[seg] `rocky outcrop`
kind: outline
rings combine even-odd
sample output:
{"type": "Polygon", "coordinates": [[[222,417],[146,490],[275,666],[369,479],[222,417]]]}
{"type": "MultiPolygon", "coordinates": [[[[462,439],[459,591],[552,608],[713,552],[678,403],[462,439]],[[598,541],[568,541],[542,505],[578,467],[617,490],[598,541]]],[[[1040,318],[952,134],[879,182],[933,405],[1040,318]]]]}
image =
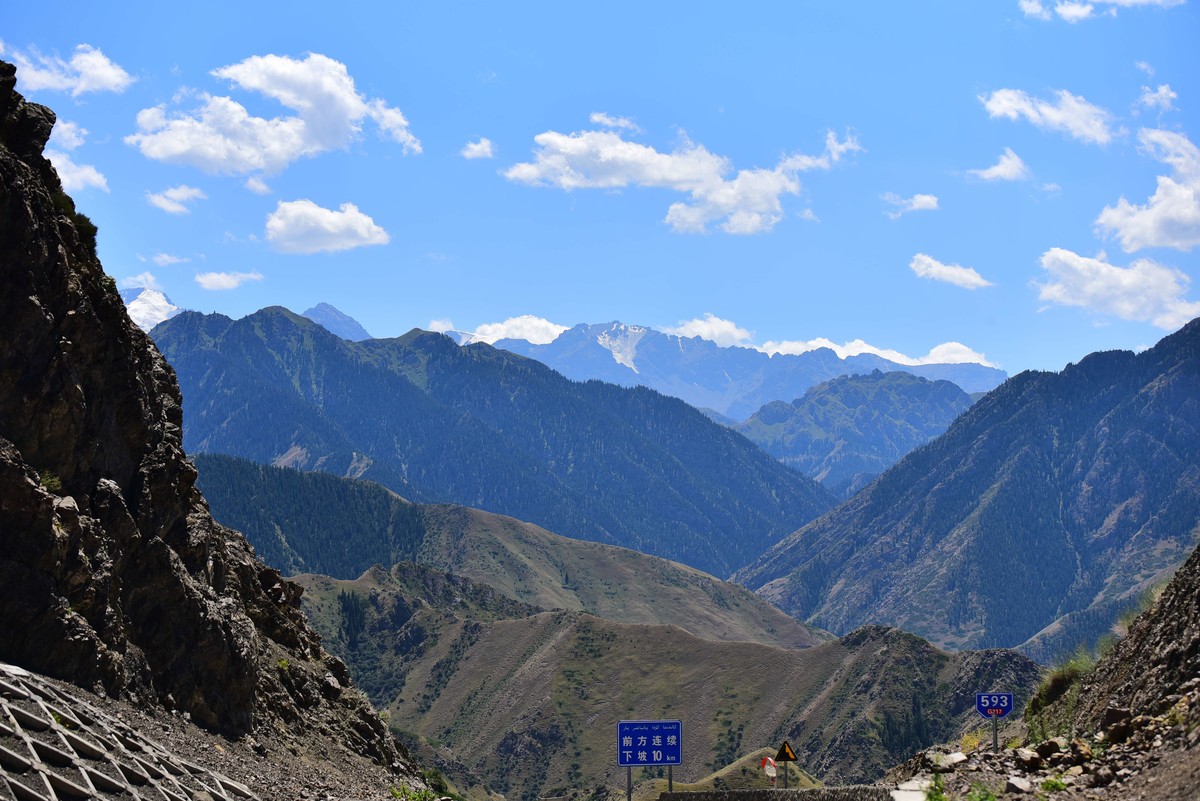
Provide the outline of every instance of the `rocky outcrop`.
{"type": "Polygon", "coordinates": [[[64,192],[52,165],[40,155],[56,118],[48,108],[26,102],[15,90],[15,67],[0,62],[0,415],[0,659],[86,687],[183,712],[205,727],[234,736],[274,731],[287,740],[315,730],[384,764],[400,764],[400,757],[377,715],[349,685],[344,665],[324,652],[299,610],[300,589],[257,560],[242,536],[213,522],[181,447],[181,400],[174,373],[148,337],[129,320],[115,286],[95,256],[95,228],[64,192]]]}

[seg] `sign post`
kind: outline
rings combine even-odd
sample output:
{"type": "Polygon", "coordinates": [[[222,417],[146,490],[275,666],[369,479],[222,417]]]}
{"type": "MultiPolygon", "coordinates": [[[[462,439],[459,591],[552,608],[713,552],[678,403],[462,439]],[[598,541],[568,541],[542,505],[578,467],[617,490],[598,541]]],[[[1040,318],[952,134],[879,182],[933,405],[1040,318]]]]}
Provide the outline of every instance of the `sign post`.
{"type": "Polygon", "coordinates": [[[998,735],[998,724],[1000,719],[1006,716],[1012,711],[1014,704],[1014,695],[1010,692],[1002,692],[998,693],[976,693],[976,710],[981,715],[992,720],[993,738],[993,752],[999,752],[998,735]]]}
{"type": "Polygon", "coordinates": [[[638,721],[619,721],[617,728],[617,749],[618,765],[627,767],[627,801],[632,800],[632,767],[666,766],[668,770],[668,792],[673,791],[673,766],[682,763],[682,726],[679,720],[642,720],[638,721]]]}
{"type": "Polygon", "coordinates": [[[792,762],[797,760],[796,754],[786,739],[779,750],[774,760],[775,763],[782,763],[784,780],[783,785],[783,789],[788,789],[788,775],[790,771],[788,763],[792,762]]]}

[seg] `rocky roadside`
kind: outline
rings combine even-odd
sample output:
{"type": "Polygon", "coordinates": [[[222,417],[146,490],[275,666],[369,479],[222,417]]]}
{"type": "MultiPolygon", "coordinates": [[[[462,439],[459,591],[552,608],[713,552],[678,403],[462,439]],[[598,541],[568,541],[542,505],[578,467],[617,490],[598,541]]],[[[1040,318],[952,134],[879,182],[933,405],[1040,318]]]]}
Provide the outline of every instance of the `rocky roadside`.
{"type": "Polygon", "coordinates": [[[97,798],[152,797],[186,797],[206,801],[339,801],[353,799],[388,801],[398,798],[414,801],[437,798],[431,792],[410,790],[411,777],[391,773],[370,759],[352,752],[334,738],[317,736],[288,741],[247,735],[236,739],[226,738],[194,725],[187,714],[135,705],[10,666],[0,665],[0,799],[24,793],[31,799],[76,795],[95,787],[97,798]],[[54,796],[46,792],[43,775],[54,789],[54,796]]]}
{"type": "Polygon", "coordinates": [[[1184,685],[1185,692],[1168,698],[1169,706],[1158,716],[1134,715],[1127,709],[1109,708],[1103,716],[1100,731],[1074,738],[1058,737],[995,753],[983,746],[968,754],[940,749],[929,749],[889,773],[888,779],[913,793],[907,797],[896,796],[899,801],[940,798],[955,799],[975,801],[1028,795],[1032,798],[1108,800],[1141,799],[1160,801],[1195,801],[1200,798],[1200,677],[1184,685]]]}

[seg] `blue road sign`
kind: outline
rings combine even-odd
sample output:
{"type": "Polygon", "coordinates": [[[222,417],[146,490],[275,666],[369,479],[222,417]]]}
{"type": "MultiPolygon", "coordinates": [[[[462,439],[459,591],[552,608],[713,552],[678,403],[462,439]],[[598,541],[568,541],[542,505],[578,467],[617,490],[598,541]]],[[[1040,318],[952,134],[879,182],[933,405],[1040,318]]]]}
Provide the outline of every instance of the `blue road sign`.
{"type": "Polygon", "coordinates": [[[617,728],[617,753],[619,766],[671,766],[681,764],[682,746],[682,730],[681,721],[655,720],[653,721],[619,721],[617,728]]]}
{"type": "Polygon", "coordinates": [[[988,718],[1002,718],[1006,716],[1012,711],[1014,704],[1014,695],[1010,692],[1003,693],[976,693],[976,709],[979,714],[988,718]]]}

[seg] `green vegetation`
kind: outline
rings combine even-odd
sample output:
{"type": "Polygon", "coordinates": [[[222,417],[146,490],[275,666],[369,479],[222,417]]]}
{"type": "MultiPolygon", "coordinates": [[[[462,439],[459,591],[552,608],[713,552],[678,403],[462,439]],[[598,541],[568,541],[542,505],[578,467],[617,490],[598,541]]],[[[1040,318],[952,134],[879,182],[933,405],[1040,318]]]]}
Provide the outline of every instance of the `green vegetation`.
{"type": "Polygon", "coordinates": [[[1044,780],[1041,784],[1041,789],[1052,792],[1062,791],[1068,789],[1068,786],[1061,776],[1053,776],[1044,780]]]}
{"type": "Polygon", "coordinates": [[[41,471],[39,477],[40,486],[44,489],[52,493],[57,493],[61,491],[62,487],[62,481],[58,476],[48,471],[41,471]]]}
{"type": "Polygon", "coordinates": [[[980,783],[973,783],[970,788],[966,797],[967,801],[996,801],[1001,796],[998,792],[980,783]]]}
{"type": "Polygon", "coordinates": [[[366,618],[366,601],[355,592],[342,590],[338,596],[338,602],[341,621],[339,628],[339,633],[351,651],[358,647],[358,639],[365,626],[366,618]]]}
{"type": "Polygon", "coordinates": [[[573,537],[615,544],[670,558],[722,577],[730,574],[786,534],[831,507],[835,497],[815,482],[777,462],[743,437],[715,423],[687,404],[644,388],[624,388],[596,381],[572,382],[537,362],[483,345],[460,347],[445,335],[416,332],[394,339],[349,342],[284,309],[270,308],[235,321],[216,315],[182,313],[155,328],[156,342],[176,371],[186,407],[184,445],[189,452],[219,453],[372,480],[416,502],[460,502],[516,517],[573,537]]]}
{"type": "Polygon", "coordinates": [[[909,452],[944,432],[955,418],[971,406],[971,397],[949,381],[930,381],[905,372],[884,373],[877,370],[869,375],[843,376],[810,388],[803,397],[789,403],[777,401],[763,407],[746,421],[733,427],[775,457],[819,481],[843,498],[866,482],[861,477],[878,475],[909,452]]]}
{"type": "Polygon", "coordinates": [[[1141,353],[1097,352],[1060,373],[1027,372],[1013,377],[959,416],[943,435],[907,455],[849,502],[801,528],[766,556],[736,574],[739,584],[766,590],[785,611],[840,634],[870,620],[898,626],[952,649],[1015,647],[1045,664],[1082,642],[1090,645],[1113,626],[1129,594],[1177,567],[1193,549],[1200,520],[1192,455],[1200,451],[1200,432],[1175,399],[1190,397],[1200,346],[1200,329],[1192,326],[1141,353]]]}
{"type": "Polygon", "coordinates": [[[1043,740],[1058,736],[1067,736],[1073,734],[1073,720],[1079,693],[1081,679],[1094,668],[1098,657],[1082,645],[1072,656],[1049,672],[1026,706],[1024,717],[1031,736],[1034,740],[1043,740]]]}
{"type": "Polygon", "coordinates": [[[945,792],[944,781],[940,773],[935,773],[929,787],[926,788],[925,793],[926,801],[950,801],[945,792]]]}

